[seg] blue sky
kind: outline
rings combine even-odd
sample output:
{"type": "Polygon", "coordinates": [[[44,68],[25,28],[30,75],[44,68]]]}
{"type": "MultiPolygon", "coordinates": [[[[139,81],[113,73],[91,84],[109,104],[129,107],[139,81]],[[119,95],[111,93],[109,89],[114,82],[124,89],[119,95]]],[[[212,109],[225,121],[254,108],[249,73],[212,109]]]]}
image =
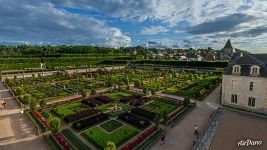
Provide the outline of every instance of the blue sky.
{"type": "Polygon", "coordinates": [[[56,45],[61,44],[74,45],[78,45],[82,44],[115,47],[140,45],[145,47],[170,48],[186,48],[190,47],[197,48],[203,48],[212,47],[217,49],[221,49],[229,37],[231,39],[235,47],[247,50],[254,53],[267,53],[267,1],[261,0],[158,0],[60,0],[48,0],[44,1],[38,0],[1,0],[0,9],[0,43],[14,43],[47,44],[56,45]]]}

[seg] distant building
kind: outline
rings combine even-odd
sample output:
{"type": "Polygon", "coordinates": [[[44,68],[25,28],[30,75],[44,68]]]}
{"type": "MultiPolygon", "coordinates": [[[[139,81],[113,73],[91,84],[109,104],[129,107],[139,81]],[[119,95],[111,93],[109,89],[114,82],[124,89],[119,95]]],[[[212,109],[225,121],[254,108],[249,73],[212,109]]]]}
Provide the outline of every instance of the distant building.
{"type": "Polygon", "coordinates": [[[232,45],[230,40],[229,38],[224,47],[225,48],[223,48],[221,53],[219,53],[219,57],[221,60],[225,60],[232,61],[237,59],[241,57],[242,57],[243,54],[238,52],[237,53],[235,49],[232,45]]]}
{"type": "Polygon", "coordinates": [[[205,58],[206,60],[210,61],[214,61],[216,58],[214,54],[212,53],[208,53],[205,58]]]}
{"type": "Polygon", "coordinates": [[[230,63],[229,66],[223,74],[222,81],[222,90],[221,101],[222,105],[224,105],[253,111],[267,114],[267,54],[255,54],[251,55],[247,55],[240,58],[230,63]]]}

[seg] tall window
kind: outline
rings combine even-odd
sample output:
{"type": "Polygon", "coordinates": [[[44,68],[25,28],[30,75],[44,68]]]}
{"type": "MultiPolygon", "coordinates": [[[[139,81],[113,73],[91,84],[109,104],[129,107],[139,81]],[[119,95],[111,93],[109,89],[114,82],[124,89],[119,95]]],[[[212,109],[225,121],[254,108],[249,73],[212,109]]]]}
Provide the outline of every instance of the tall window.
{"type": "Polygon", "coordinates": [[[255,98],[251,97],[249,97],[248,104],[248,106],[255,107],[255,98]]]}
{"type": "Polygon", "coordinates": [[[250,71],[251,75],[258,75],[259,74],[259,70],[260,70],[259,66],[254,65],[254,66],[251,67],[251,73],[250,71]]]}
{"type": "Polygon", "coordinates": [[[249,90],[252,91],[253,91],[254,82],[250,82],[249,90]]]}
{"type": "Polygon", "coordinates": [[[236,74],[240,73],[241,67],[239,65],[235,65],[233,68],[233,73],[236,74]]]}
{"type": "Polygon", "coordinates": [[[231,96],[231,103],[233,103],[237,104],[237,95],[233,94],[231,96]]]}

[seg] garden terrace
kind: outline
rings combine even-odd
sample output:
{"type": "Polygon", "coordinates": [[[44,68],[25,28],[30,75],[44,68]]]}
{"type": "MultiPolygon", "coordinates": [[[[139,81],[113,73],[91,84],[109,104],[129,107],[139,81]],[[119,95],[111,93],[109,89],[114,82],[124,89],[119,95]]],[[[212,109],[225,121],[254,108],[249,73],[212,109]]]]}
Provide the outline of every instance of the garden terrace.
{"type": "Polygon", "coordinates": [[[89,117],[98,113],[98,110],[92,109],[91,108],[83,111],[81,111],[75,114],[69,115],[65,117],[64,116],[64,121],[68,123],[77,121],[82,119],[85,118],[89,117]]]}
{"type": "Polygon", "coordinates": [[[97,124],[103,121],[108,119],[110,117],[107,114],[101,113],[99,114],[98,114],[89,118],[84,119],[77,122],[76,122],[72,125],[75,130],[82,130],[89,127],[97,124]]]}
{"type": "Polygon", "coordinates": [[[99,106],[103,104],[104,104],[104,103],[100,101],[95,99],[96,98],[90,97],[92,98],[89,98],[82,100],[82,103],[88,106],[93,107],[99,106]]]}
{"type": "Polygon", "coordinates": [[[132,125],[133,126],[138,128],[139,129],[143,129],[147,127],[151,124],[148,120],[143,119],[137,116],[132,113],[122,113],[124,114],[120,114],[118,118],[132,125]]]}
{"type": "Polygon", "coordinates": [[[68,129],[63,129],[65,130],[61,130],[63,131],[61,132],[64,137],[66,137],[67,140],[71,142],[71,144],[72,144],[77,148],[80,150],[90,150],[90,148],[85,144],[75,135],[68,129]]]}
{"type": "Polygon", "coordinates": [[[58,116],[58,117],[63,118],[66,116],[72,115],[84,110],[87,110],[88,108],[87,106],[79,102],[74,102],[76,103],[63,104],[65,105],[57,106],[57,107],[52,109],[52,112],[58,116]]]}
{"type": "Polygon", "coordinates": [[[154,126],[152,127],[151,128],[140,135],[131,142],[126,145],[122,148],[119,150],[130,150],[134,149],[140,144],[146,140],[146,138],[147,138],[153,134],[157,131],[160,131],[159,127],[154,126]]]}
{"type": "Polygon", "coordinates": [[[97,148],[102,150],[105,148],[107,141],[112,141],[118,147],[133,137],[138,134],[138,131],[132,127],[128,126],[129,125],[124,125],[124,126],[113,132],[109,134],[102,129],[98,127],[94,127],[89,129],[82,133],[82,134],[86,139],[94,144],[97,148]]]}
{"type": "Polygon", "coordinates": [[[150,111],[140,108],[134,108],[130,111],[133,113],[146,118],[150,120],[154,120],[154,119],[156,115],[156,113],[150,111]]]}
{"type": "Polygon", "coordinates": [[[108,132],[111,132],[117,129],[122,126],[123,126],[123,124],[115,120],[111,120],[109,121],[104,123],[99,126],[104,129],[108,132]]]}

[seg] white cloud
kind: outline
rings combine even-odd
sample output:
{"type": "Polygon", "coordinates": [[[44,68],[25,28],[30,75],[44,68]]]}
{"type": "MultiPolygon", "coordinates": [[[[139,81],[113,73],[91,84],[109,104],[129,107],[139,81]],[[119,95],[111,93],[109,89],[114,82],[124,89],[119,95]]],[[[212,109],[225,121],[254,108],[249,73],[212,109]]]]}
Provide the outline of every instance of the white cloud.
{"type": "Polygon", "coordinates": [[[162,33],[170,31],[166,28],[162,26],[151,26],[149,27],[143,27],[139,32],[139,34],[150,35],[155,35],[159,33],[162,33]]]}
{"type": "Polygon", "coordinates": [[[123,34],[120,29],[107,26],[105,21],[99,20],[92,17],[84,16],[67,12],[62,9],[56,8],[54,4],[46,2],[22,1],[17,0],[13,1],[5,0],[1,2],[0,9],[0,15],[1,19],[0,24],[1,28],[0,29],[0,41],[25,41],[33,43],[46,42],[46,43],[50,42],[54,44],[86,44],[90,43],[99,44],[107,46],[113,46],[117,47],[122,46],[127,46],[131,45],[131,38],[123,34]]]}

